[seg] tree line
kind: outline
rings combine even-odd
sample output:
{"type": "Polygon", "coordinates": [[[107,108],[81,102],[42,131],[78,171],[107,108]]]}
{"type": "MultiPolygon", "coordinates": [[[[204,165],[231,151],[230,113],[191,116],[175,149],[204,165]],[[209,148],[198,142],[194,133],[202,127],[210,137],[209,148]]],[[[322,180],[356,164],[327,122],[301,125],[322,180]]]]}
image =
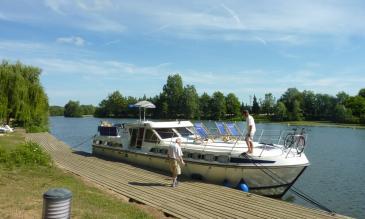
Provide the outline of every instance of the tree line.
{"type": "MultiPolygon", "coordinates": [[[[94,110],[94,117],[115,117],[119,118],[138,117],[138,110],[128,107],[140,100],[148,100],[152,102],[156,105],[156,109],[147,111],[147,115],[152,118],[161,119],[183,119],[224,120],[228,119],[233,120],[243,119],[241,111],[248,110],[258,118],[273,121],[299,121],[303,120],[318,121],[323,120],[344,123],[360,123],[365,124],[365,89],[361,89],[357,95],[351,96],[344,92],[340,92],[335,96],[304,90],[302,92],[295,88],[288,88],[278,100],[270,93],[266,93],[263,98],[258,99],[254,94],[252,103],[245,104],[239,101],[238,97],[232,93],[225,95],[218,90],[211,95],[205,92],[199,96],[194,85],[183,85],[182,77],[178,74],[168,76],[166,84],[163,87],[161,93],[153,97],[146,98],[146,96],[139,98],[123,96],[118,90],[108,95],[106,99],[102,100],[94,110]]],[[[81,106],[77,101],[71,101],[64,106],[64,116],[80,116],[81,106]]]]}
{"type": "Polygon", "coordinates": [[[50,106],[49,108],[49,112],[51,116],[56,116],[75,117],[81,117],[85,115],[94,115],[95,109],[96,108],[92,105],[80,105],[80,102],[78,101],[69,100],[69,101],[64,107],[60,106],[50,106]]]}
{"type": "Polygon", "coordinates": [[[34,132],[48,130],[48,98],[40,82],[41,69],[31,66],[25,65],[19,62],[13,64],[3,60],[0,66],[0,122],[12,125],[25,127],[27,131],[34,132]]]}

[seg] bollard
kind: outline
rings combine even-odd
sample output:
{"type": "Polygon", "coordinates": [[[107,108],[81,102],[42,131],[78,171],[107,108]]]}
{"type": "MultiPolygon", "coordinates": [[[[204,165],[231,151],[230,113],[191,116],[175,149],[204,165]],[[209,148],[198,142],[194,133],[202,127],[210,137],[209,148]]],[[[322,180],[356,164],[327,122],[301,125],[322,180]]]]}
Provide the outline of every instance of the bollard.
{"type": "Polygon", "coordinates": [[[43,211],[42,218],[45,219],[67,219],[71,218],[71,201],[72,195],[71,191],[68,190],[63,188],[52,188],[54,189],[50,189],[45,193],[43,195],[43,211]]]}

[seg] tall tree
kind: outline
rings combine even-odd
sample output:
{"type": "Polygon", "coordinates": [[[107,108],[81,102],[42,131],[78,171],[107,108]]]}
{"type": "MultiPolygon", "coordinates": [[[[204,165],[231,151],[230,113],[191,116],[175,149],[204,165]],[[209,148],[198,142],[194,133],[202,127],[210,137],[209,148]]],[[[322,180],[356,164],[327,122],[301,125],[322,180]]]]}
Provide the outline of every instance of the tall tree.
{"type": "Polygon", "coordinates": [[[252,113],[254,114],[258,114],[260,112],[260,108],[259,104],[255,95],[254,95],[253,99],[252,108],[252,113]]]}
{"type": "Polygon", "coordinates": [[[302,111],[300,107],[300,104],[298,100],[295,100],[293,104],[293,110],[290,115],[290,119],[295,121],[299,121],[303,120],[303,116],[302,111]]]}
{"type": "Polygon", "coordinates": [[[316,119],[323,120],[329,120],[333,119],[334,111],[336,104],[336,98],[327,94],[316,94],[316,105],[315,103],[316,109],[316,119]]]}
{"type": "Polygon", "coordinates": [[[163,94],[165,95],[168,108],[168,117],[170,118],[174,118],[178,117],[181,113],[181,105],[182,97],[184,89],[183,88],[183,84],[181,76],[179,74],[175,74],[173,75],[169,75],[167,81],[167,82],[163,87],[163,94]]]}
{"type": "Polygon", "coordinates": [[[204,92],[200,97],[199,100],[200,115],[201,119],[210,119],[211,117],[211,98],[208,94],[204,92]]]}
{"type": "Polygon", "coordinates": [[[70,100],[64,107],[64,116],[67,117],[82,117],[83,112],[82,111],[82,107],[81,109],[79,101],[74,101],[70,100]]]}
{"type": "Polygon", "coordinates": [[[360,90],[358,94],[360,96],[364,98],[365,98],[365,88],[364,88],[360,89],[360,90]]]}
{"type": "Polygon", "coordinates": [[[0,119],[4,122],[9,123],[12,118],[16,124],[23,126],[29,131],[43,131],[48,129],[48,99],[40,83],[40,79],[41,69],[31,66],[24,65],[19,62],[12,64],[6,61],[3,61],[0,66],[0,119]]]}
{"type": "Polygon", "coordinates": [[[345,106],[341,104],[337,104],[334,111],[334,121],[342,123],[347,122],[351,123],[352,121],[352,114],[351,110],[346,108],[345,106]]]}
{"type": "Polygon", "coordinates": [[[287,120],[288,118],[287,110],[286,107],[284,103],[280,101],[278,101],[275,107],[275,111],[274,120],[283,121],[287,120]]]}
{"type": "Polygon", "coordinates": [[[186,85],[188,86],[184,87],[184,91],[182,97],[182,113],[184,114],[184,118],[191,119],[197,118],[199,115],[199,97],[194,86],[192,85],[186,85]]]}
{"type": "Polygon", "coordinates": [[[349,97],[345,103],[345,106],[350,109],[351,109],[354,116],[359,117],[364,114],[365,114],[365,98],[364,98],[361,96],[355,96],[353,97],[349,97]]]}
{"type": "Polygon", "coordinates": [[[346,100],[350,97],[348,94],[343,91],[340,92],[336,94],[337,99],[337,103],[340,104],[345,104],[346,100]]]}
{"type": "Polygon", "coordinates": [[[305,118],[306,119],[316,119],[316,95],[311,91],[306,91],[306,90],[302,92],[302,103],[303,115],[305,118]]]}
{"type": "Polygon", "coordinates": [[[293,112],[294,104],[295,101],[298,101],[300,104],[302,101],[302,96],[300,92],[295,88],[288,88],[286,92],[283,94],[279,100],[280,101],[284,103],[288,111],[289,112],[293,112]]]}
{"type": "Polygon", "coordinates": [[[111,94],[109,94],[107,98],[103,100],[99,103],[99,107],[96,108],[94,115],[97,117],[119,117],[119,118],[128,116],[127,115],[127,104],[126,100],[119,91],[115,91],[111,94]]]}
{"type": "Polygon", "coordinates": [[[275,103],[275,97],[271,94],[273,93],[266,93],[265,96],[264,100],[262,101],[261,110],[262,112],[268,114],[266,115],[272,114],[274,109],[275,103]]]}
{"type": "Polygon", "coordinates": [[[227,112],[226,112],[231,118],[240,116],[240,103],[238,99],[235,94],[231,93],[230,93],[226,96],[225,101],[226,99],[226,106],[227,112]]]}
{"type": "Polygon", "coordinates": [[[224,119],[226,114],[226,106],[224,94],[218,91],[213,93],[211,101],[211,107],[212,119],[219,120],[224,119]]]}

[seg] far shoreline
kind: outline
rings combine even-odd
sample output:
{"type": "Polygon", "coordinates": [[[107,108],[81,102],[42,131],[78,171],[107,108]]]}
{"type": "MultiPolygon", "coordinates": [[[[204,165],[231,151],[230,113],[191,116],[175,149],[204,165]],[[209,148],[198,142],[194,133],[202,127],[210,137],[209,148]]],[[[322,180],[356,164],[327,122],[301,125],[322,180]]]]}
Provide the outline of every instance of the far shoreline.
{"type": "MultiPolygon", "coordinates": [[[[279,124],[291,126],[305,126],[326,127],[345,128],[358,129],[365,129],[365,125],[358,124],[338,123],[333,122],[329,121],[272,121],[264,119],[257,119],[256,122],[258,123],[275,124],[279,124]]],[[[101,119],[132,119],[130,118],[121,118],[107,117],[105,118],[95,117],[92,115],[84,115],[81,117],[74,117],[54,116],[48,116],[50,117],[54,117],[75,118],[89,118],[91,117],[101,119]]],[[[235,120],[236,122],[239,121],[245,121],[243,120],[235,120]]],[[[213,121],[211,120],[205,120],[208,121],[213,121]]],[[[227,121],[232,121],[230,120],[224,120],[227,121]]],[[[199,120],[202,121],[206,121],[204,120],[199,120]]],[[[134,118],[137,119],[139,118],[134,118]]],[[[156,119],[159,120],[161,119],[156,119]]]]}

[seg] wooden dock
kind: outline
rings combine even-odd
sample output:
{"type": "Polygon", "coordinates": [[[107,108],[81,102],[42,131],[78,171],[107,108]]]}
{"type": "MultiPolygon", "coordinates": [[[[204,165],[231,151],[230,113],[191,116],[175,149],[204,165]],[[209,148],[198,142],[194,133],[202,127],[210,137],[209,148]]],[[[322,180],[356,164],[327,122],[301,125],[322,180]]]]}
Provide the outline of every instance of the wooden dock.
{"type": "Polygon", "coordinates": [[[326,212],[320,210],[307,208],[279,200],[264,197],[217,185],[194,181],[185,181],[179,184],[177,188],[170,187],[171,180],[168,175],[153,172],[120,162],[109,161],[84,154],[76,153],[72,151],[68,145],[63,142],[58,140],[49,133],[38,133],[36,134],[27,134],[27,140],[33,141],[41,145],[52,157],[54,161],[58,166],[87,179],[98,185],[122,195],[158,209],[170,215],[180,218],[273,218],[281,219],[286,218],[346,218],[341,215],[332,215],[326,212]]]}

